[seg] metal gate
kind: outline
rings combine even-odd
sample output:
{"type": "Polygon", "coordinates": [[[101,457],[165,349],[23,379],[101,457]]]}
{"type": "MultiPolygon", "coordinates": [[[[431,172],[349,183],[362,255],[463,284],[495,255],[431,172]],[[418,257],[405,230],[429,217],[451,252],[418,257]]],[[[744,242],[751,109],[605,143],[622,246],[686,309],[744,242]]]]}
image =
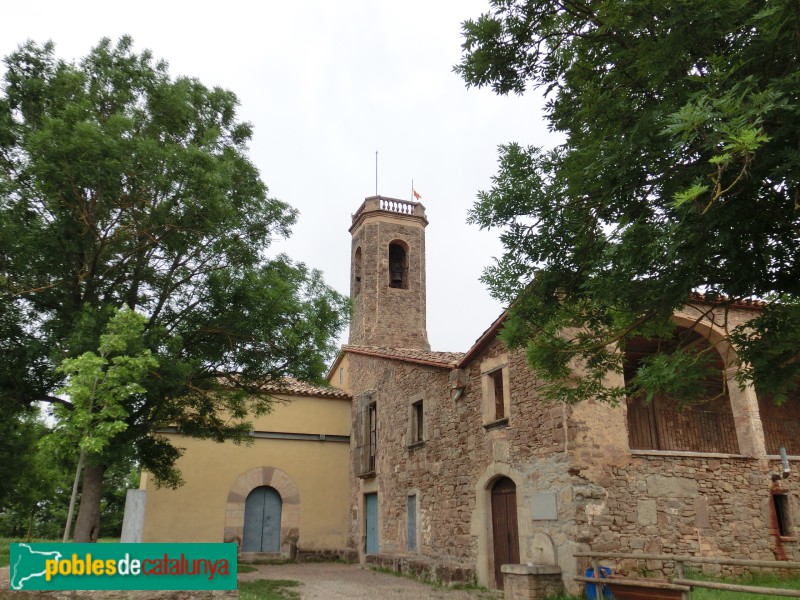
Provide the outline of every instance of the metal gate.
{"type": "Polygon", "coordinates": [[[516,486],[511,479],[503,477],[497,480],[491,491],[493,541],[495,582],[498,589],[503,589],[503,581],[501,566],[505,564],[520,564],[516,498],[516,486]]]}
{"type": "Polygon", "coordinates": [[[280,552],[280,534],[282,501],[280,495],[274,488],[267,486],[256,487],[247,497],[245,504],[244,526],[242,546],[242,552],[280,552]]]}

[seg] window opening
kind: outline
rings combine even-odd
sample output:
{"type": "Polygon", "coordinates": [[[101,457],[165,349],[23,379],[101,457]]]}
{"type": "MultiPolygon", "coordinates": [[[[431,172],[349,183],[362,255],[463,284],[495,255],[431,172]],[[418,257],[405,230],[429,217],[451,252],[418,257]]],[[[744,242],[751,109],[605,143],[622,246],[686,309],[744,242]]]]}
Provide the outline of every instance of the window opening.
{"type": "Polygon", "coordinates": [[[420,400],[412,404],[412,432],[411,443],[416,443],[424,441],[424,408],[423,401],[420,400]]]}
{"type": "Polygon", "coordinates": [[[503,372],[502,368],[490,373],[494,396],[494,414],[496,421],[505,418],[504,403],[503,372]]]}
{"type": "Polygon", "coordinates": [[[778,532],[781,537],[788,537],[792,535],[791,524],[789,510],[789,496],[786,494],[772,494],[773,501],[777,524],[778,528],[778,532]]]}
{"type": "Polygon", "coordinates": [[[372,393],[368,392],[358,396],[355,402],[357,411],[353,424],[353,433],[355,437],[355,451],[353,456],[355,473],[357,477],[373,477],[375,473],[377,448],[377,404],[372,393]]]}
{"type": "Polygon", "coordinates": [[[632,449],[723,453],[738,454],[739,449],[734,420],[727,388],[720,385],[724,380],[722,374],[725,368],[721,355],[711,347],[707,339],[697,332],[676,326],[672,338],[652,339],[637,337],[627,341],[624,348],[624,375],[626,386],[632,390],[639,369],[655,355],[672,353],[681,348],[707,357],[707,376],[699,385],[700,397],[692,404],[683,406],[674,398],[666,394],[657,394],[649,403],[641,393],[630,394],[627,399],[627,412],[629,444],[632,449]]]}
{"type": "Polygon", "coordinates": [[[408,273],[407,256],[406,249],[399,243],[391,243],[389,246],[389,284],[390,288],[405,289],[409,288],[407,278],[408,273]]]}
{"type": "Polygon", "coordinates": [[[776,405],[773,396],[756,389],[761,419],[765,438],[767,455],[780,455],[780,447],[784,447],[788,455],[800,455],[800,384],[798,387],[788,393],[786,401],[780,406],[776,405]]]}
{"type": "Polygon", "coordinates": [[[362,270],[362,252],[361,247],[358,247],[355,253],[353,271],[354,271],[353,294],[355,296],[359,294],[361,290],[362,270]]]}
{"type": "Polygon", "coordinates": [[[374,472],[376,464],[377,438],[377,410],[376,403],[369,403],[368,412],[369,436],[369,442],[368,459],[367,463],[369,472],[374,472]]]}
{"type": "Polygon", "coordinates": [[[340,368],[339,373],[339,383],[342,384],[343,384],[344,380],[344,368],[340,368]]]}

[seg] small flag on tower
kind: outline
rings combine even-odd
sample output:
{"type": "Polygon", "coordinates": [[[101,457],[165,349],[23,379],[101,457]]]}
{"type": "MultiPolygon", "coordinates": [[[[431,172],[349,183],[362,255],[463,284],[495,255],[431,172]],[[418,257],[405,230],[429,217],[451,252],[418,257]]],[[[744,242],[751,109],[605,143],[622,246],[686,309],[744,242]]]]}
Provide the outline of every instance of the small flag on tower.
{"type": "Polygon", "coordinates": [[[412,187],[412,192],[415,199],[419,200],[421,199],[421,195],[415,190],[412,187]]]}

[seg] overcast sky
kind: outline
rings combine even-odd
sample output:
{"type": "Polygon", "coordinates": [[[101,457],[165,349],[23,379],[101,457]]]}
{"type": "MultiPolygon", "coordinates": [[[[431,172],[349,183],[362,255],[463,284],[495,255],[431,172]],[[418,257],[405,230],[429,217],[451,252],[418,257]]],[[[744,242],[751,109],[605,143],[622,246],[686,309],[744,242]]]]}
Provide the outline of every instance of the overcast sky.
{"type": "Polygon", "coordinates": [[[489,90],[468,89],[452,69],[461,57],[461,23],[487,10],[488,0],[408,1],[325,0],[282,2],[178,2],[169,0],[122,2],[59,1],[9,2],[0,21],[0,52],[4,57],[27,39],[55,42],[59,57],[79,59],[101,38],[131,34],[138,50],[146,48],[169,62],[171,76],[185,75],[235,91],[240,101],[240,118],[255,125],[250,155],[273,194],[301,211],[292,238],[273,247],[324,272],[327,283],[343,293],[349,293],[350,216],[367,196],[375,195],[375,154],[378,150],[378,194],[410,200],[412,178],[427,210],[427,318],[429,339],[434,350],[465,351],[503,310],[479,280],[482,269],[501,253],[497,232],[486,232],[466,223],[466,215],[479,190],[487,189],[496,170],[498,145],[512,141],[527,145],[552,146],[556,140],[543,123],[542,100],[532,92],[523,97],[497,97],[489,90]]]}

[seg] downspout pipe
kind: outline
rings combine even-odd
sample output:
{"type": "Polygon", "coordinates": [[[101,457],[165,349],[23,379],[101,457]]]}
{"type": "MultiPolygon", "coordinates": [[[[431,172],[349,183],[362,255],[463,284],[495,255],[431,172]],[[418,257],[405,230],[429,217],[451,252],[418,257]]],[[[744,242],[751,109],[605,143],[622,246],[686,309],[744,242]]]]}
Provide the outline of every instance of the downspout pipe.
{"type": "Polygon", "coordinates": [[[791,473],[791,470],[787,454],[785,447],[780,447],[780,453],[783,469],[781,473],[772,473],[771,477],[773,481],[777,481],[781,479],[787,479],[791,473]]]}

